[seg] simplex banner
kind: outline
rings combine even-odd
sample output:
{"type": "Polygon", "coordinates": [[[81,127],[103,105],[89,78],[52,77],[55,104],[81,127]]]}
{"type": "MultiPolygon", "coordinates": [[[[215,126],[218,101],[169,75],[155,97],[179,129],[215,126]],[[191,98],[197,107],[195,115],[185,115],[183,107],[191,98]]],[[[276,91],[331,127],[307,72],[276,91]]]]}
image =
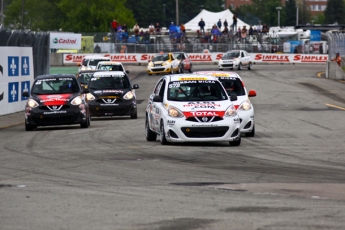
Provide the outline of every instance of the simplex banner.
{"type": "Polygon", "coordinates": [[[50,35],[50,48],[53,49],[81,49],[81,34],[67,33],[57,33],[51,32],[50,35]]]}
{"type": "MultiPolygon", "coordinates": [[[[257,63],[326,63],[328,59],[328,55],[314,54],[289,54],[267,53],[250,53],[251,58],[252,62],[257,63]]],[[[102,54],[97,54],[97,56],[101,55],[105,57],[109,57],[112,61],[116,61],[124,63],[148,63],[148,61],[152,59],[155,54],[151,53],[131,54],[117,54],[106,53],[102,54]]],[[[222,57],[224,53],[188,53],[188,55],[193,62],[199,62],[203,63],[213,62],[217,63],[222,57]]],[[[81,63],[84,56],[95,55],[93,54],[63,54],[63,64],[76,64],[81,63]]]]}
{"type": "Polygon", "coordinates": [[[31,86],[33,82],[34,78],[33,52],[31,47],[0,47],[0,111],[0,115],[3,115],[21,111],[25,109],[27,98],[22,96],[22,93],[26,91],[30,93],[31,86]]]}

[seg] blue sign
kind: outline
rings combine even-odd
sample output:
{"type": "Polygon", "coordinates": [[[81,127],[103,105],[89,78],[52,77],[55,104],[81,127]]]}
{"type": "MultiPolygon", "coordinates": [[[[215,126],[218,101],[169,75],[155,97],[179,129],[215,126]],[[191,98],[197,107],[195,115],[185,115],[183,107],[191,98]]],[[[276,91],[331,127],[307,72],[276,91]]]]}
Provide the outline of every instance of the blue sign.
{"type": "Polygon", "coordinates": [[[19,57],[17,56],[8,56],[8,76],[12,77],[13,76],[19,76],[19,67],[20,69],[19,62],[19,57]]]}
{"type": "Polygon", "coordinates": [[[28,92],[30,95],[30,81],[25,81],[21,82],[21,99],[22,101],[27,100],[27,97],[24,97],[22,96],[23,92],[28,92]]]}
{"type": "Polygon", "coordinates": [[[28,56],[22,56],[21,59],[21,75],[23,76],[30,75],[30,70],[29,66],[30,68],[29,62],[30,64],[29,60],[30,61],[28,56]]]}
{"type": "Polygon", "coordinates": [[[19,86],[19,82],[9,82],[8,85],[8,101],[9,103],[18,102],[19,86]]]}
{"type": "Polygon", "coordinates": [[[311,30],[310,33],[310,41],[321,41],[321,31],[319,30],[311,30]]]}

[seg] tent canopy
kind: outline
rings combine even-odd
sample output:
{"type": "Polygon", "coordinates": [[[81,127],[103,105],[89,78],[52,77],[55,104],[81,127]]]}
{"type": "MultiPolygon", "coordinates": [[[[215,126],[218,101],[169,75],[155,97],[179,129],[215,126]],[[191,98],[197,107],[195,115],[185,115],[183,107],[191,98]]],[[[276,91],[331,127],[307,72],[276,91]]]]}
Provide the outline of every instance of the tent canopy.
{"type": "MultiPolygon", "coordinates": [[[[225,29],[224,28],[223,23],[225,19],[226,19],[228,23],[228,27],[232,27],[231,26],[233,22],[233,15],[234,15],[229,9],[219,12],[211,12],[204,9],[198,14],[198,15],[188,22],[184,24],[187,31],[196,31],[201,29],[198,25],[198,24],[202,17],[205,23],[205,31],[207,30],[211,30],[214,24],[215,25],[221,18],[222,25],[221,30],[225,29]]],[[[237,30],[240,26],[241,29],[244,25],[245,26],[249,29],[249,24],[244,23],[241,19],[237,19],[237,30]]]]}

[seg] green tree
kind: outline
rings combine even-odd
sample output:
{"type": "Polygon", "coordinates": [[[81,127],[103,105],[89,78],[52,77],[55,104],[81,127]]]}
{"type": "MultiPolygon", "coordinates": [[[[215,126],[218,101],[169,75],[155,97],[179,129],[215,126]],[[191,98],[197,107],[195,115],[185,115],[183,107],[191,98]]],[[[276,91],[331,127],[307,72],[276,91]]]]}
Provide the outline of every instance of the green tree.
{"type": "Polygon", "coordinates": [[[286,26],[295,26],[296,24],[296,1],[294,0],[288,0],[290,1],[286,1],[285,5],[285,9],[284,9],[286,16],[286,18],[283,24],[286,26]]]}
{"type": "Polygon", "coordinates": [[[336,22],[339,24],[345,24],[345,19],[344,15],[345,15],[344,1],[340,0],[328,0],[326,9],[324,13],[325,17],[325,23],[332,24],[336,22]]]}

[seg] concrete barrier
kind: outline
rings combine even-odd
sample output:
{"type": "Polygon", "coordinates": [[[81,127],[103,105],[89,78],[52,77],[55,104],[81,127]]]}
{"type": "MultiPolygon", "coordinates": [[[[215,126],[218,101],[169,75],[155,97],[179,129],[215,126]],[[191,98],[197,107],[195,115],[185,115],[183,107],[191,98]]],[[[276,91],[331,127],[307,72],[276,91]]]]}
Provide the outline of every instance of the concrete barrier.
{"type": "Polygon", "coordinates": [[[345,80],[345,74],[343,69],[334,61],[327,61],[326,64],[326,78],[336,80],[345,80]]]}

